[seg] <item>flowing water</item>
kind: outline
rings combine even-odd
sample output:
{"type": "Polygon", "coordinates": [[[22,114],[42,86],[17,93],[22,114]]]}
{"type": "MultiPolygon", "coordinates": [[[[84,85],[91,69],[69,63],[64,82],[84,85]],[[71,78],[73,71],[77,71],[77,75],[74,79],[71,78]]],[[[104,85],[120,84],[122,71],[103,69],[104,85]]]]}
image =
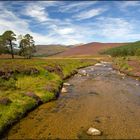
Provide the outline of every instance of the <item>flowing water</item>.
{"type": "Polygon", "coordinates": [[[59,98],[55,101],[44,104],[39,107],[30,113],[24,118],[11,128],[6,137],[6,138],[11,139],[61,139],[111,139],[140,139],[140,82],[134,79],[121,74],[117,71],[113,70],[111,63],[102,62],[102,63],[79,70],[79,73],[74,76],[67,81],[72,86],[66,86],[68,93],[61,93],[59,98]],[[90,136],[86,134],[87,129],[91,126],[98,129],[102,132],[102,136],[90,136]],[[86,76],[81,76],[80,72],[82,74],[86,71],[87,74],[86,76]]]}

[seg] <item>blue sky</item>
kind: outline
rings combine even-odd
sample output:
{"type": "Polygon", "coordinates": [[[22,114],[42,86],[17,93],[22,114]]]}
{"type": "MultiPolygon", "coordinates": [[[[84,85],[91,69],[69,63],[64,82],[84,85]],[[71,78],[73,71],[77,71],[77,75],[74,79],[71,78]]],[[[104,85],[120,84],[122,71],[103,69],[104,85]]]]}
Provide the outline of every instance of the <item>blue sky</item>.
{"type": "Polygon", "coordinates": [[[94,42],[128,42],[140,40],[140,1],[14,1],[10,2],[6,1],[0,1],[0,35],[6,30],[13,30],[17,35],[29,33],[34,37],[36,44],[66,44],[66,45],[83,43],[94,42]]]}

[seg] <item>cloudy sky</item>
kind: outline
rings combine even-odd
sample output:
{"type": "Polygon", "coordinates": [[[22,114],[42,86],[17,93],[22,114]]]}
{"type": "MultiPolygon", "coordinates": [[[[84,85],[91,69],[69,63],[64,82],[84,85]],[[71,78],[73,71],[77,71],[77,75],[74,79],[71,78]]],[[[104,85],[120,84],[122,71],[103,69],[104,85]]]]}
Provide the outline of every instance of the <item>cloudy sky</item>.
{"type": "Polygon", "coordinates": [[[138,1],[76,1],[78,2],[70,1],[26,1],[14,1],[10,2],[6,1],[0,1],[0,35],[6,30],[13,30],[17,35],[22,34],[30,33],[34,38],[36,44],[73,44],[93,42],[123,42],[140,40],[140,2],[138,1]]]}

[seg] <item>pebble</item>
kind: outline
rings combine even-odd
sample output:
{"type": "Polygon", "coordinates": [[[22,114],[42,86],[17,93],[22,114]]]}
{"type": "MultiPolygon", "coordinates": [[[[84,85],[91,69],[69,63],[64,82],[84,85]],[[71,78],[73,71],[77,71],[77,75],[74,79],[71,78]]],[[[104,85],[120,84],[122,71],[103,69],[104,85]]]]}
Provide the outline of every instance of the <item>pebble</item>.
{"type": "Polygon", "coordinates": [[[88,135],[97,136],[101,135],[101,131],[98,130],[98,129],[91,127],[87,130],[87,133],[88,135]]]}

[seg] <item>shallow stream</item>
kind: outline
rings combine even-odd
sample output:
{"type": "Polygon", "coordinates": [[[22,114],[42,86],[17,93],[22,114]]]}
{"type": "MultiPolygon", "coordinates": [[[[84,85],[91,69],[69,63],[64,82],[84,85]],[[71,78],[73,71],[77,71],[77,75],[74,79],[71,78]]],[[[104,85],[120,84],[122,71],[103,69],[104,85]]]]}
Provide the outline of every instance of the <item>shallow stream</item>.
{"type": "Polygon", "coordinates": [[[64,86],[69,91],[66,93],[61,93],[59,98],[55,101],[44,104],[28,114],[28,115],[11,128],[7,135],[8,139],[44,139],[104,139],[140,139],[140,82],[135,79],[126,76],[112,69],[111,63],[103,62],[92,66],[85,68],[79,70],[79,73],[74,76],[67,81],[72,86],[64,86]],[[102,136],[90,136],[86,134],[87,129],[91,126],[98,129],[102,132],[102,136]]]}

